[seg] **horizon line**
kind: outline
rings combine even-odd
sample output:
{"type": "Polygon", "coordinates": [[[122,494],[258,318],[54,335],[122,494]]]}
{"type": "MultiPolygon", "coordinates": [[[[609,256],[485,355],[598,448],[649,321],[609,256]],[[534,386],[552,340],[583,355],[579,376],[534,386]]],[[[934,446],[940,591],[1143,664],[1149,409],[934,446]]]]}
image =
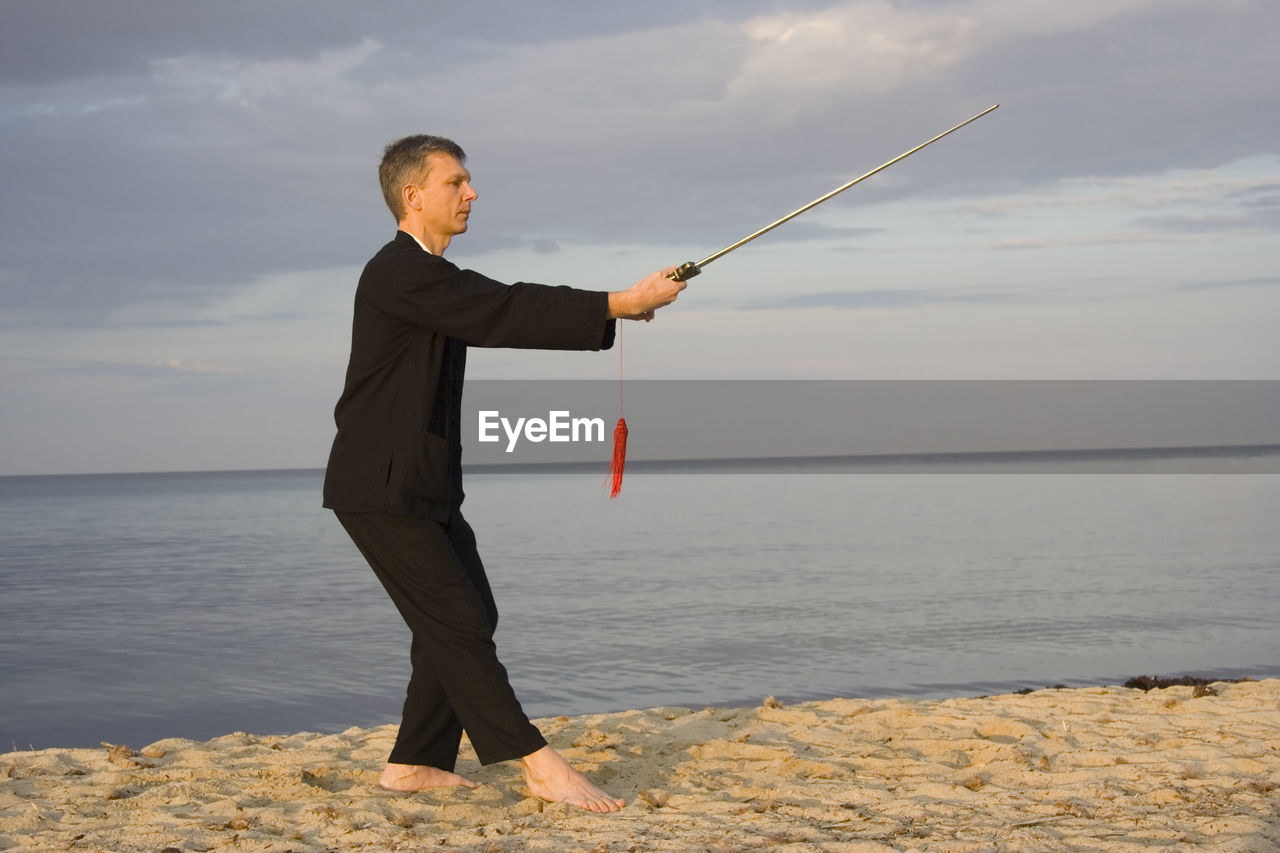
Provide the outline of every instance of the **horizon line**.
{"type": "MultiPolygon", "coordinates": [[[[973,450],[890,452],[884,453],[730,457],[692,457],[661,459],[628,459],[627,465],[630,470],[669,470],[675,467],[715,467],[770,464],[817,465],[824,463],[849,463],[882,464],[932,462],[942,463],[992,461],[993,457],[1016,458],[1027,461],[1053,461],[1069,456],[1075,457],[1114,458],[1120,456],[1141,459],[1167,459],[1194,456],[1231,456],[1280,454],[1280,443],[1230,445],[1152,445],[1117,447],[1050,448],[1026,450],[973,450]]],[[[177,469],[163,470],[0,474],[0,479],[79,477],[175,476],[188,475],[324,472],[324,466],[274,468],[177,469]]],[[[608,459],[596,460],[562,460],[539,462],[481,462],[463,466],[463,471],[477,474],[509,472],[552,471],[574,472],[608,468],[608,459]]]]}

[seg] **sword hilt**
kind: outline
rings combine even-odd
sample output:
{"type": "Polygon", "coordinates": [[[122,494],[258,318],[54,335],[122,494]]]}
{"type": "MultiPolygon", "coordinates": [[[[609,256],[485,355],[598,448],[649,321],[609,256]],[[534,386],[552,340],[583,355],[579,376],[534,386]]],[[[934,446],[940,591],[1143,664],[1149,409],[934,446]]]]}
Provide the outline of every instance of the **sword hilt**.
{"type": "Polygon", "coordinates": [[[683,264],[679,267],[669,276],[672,280],[679,281],[685,281],[699,274],[701,270],[697,263],[691,261],[683,264]]]}

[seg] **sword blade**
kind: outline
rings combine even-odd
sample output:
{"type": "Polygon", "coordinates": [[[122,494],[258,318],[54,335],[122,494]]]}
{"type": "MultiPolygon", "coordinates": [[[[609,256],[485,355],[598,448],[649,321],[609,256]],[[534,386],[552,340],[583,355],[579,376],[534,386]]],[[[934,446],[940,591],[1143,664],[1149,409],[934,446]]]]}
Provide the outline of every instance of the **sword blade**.
{"type": "Polygon", "coordinates": [[[917,152],[935,142],[997,109],[999,105],[995,104],[979,113],[831,191],[778,219],[753,233],[693,264],[684,264],[675,274],[681,280],[692,277],[704,266],[777,227],[782,224],[917,152]]]}

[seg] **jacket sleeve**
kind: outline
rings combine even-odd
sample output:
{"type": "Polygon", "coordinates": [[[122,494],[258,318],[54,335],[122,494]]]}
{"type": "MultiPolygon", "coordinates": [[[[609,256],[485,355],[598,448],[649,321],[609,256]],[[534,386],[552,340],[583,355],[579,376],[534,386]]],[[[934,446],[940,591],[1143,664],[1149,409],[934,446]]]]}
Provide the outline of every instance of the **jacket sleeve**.
{"type": "Polygon", "coordinates": [[[529,283],[504,284],[469,270],[462,270],[443,258],[421,251],[419,247],[394,243],[366,268],[359,291],[379,310],[411,324],[481,347],[594,350],[610,348],[614,334],[614,322],[608,318],[608,293],[529,283]]]}

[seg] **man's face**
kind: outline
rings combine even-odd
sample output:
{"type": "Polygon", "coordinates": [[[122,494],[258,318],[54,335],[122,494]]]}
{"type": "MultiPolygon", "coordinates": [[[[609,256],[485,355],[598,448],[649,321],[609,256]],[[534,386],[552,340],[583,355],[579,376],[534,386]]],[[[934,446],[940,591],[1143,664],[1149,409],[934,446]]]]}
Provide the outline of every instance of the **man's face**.
{"type": "Polygon", "coordinates": [[[428,156],[429,169],[426,178],[416,187],[421,199],[423,224],[429,233],[445,237],[449,237],[466,232],[472,200],[477,199],[477,194],[470,186],[470,174],[452,155],[433,153],[428,156]]]}

